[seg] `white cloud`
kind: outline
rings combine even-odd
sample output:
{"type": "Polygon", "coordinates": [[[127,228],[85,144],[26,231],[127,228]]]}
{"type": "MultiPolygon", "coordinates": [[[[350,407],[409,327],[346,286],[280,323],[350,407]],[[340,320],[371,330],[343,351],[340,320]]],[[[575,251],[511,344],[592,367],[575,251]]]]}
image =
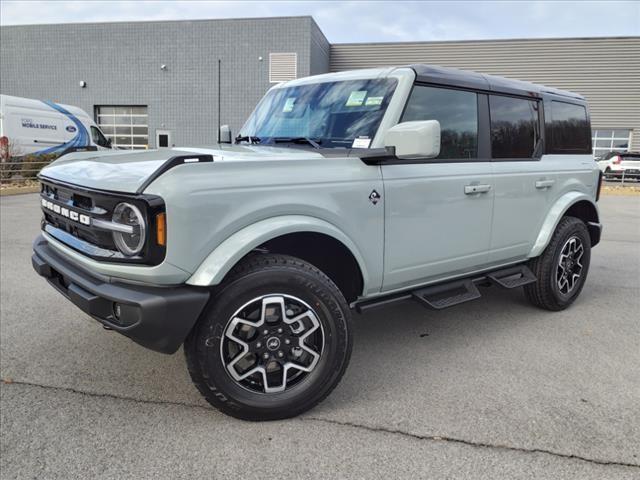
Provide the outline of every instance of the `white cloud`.
{"type": "Polygon", "coordinates": [[[303,15],[313,15],[330,42],[405,41],[540,37],[594,36],[603,35],[640,35],[640,2],[634,1],[541,1],[523,2],[493,1],[485,2],[463,1],[448,2],[386,1],[279,1],[251,2],[243,1],[187,1],[177,2],[152,0],[132,1],[25,1],[1,0],[0,5],[0,25],[56,23],[165,20],[303,15]]]}

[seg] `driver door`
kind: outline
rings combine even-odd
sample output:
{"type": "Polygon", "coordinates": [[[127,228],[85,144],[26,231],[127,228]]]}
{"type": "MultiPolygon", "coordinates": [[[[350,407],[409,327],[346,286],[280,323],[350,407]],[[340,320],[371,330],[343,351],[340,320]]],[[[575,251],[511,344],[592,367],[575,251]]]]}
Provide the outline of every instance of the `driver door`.
{"type": "Polygon", "coordinates": [[[401,121],[420,120],[439,120],[441,128],[441,149],[438,158],[423,161],[411,160],[390,160],[381,167],[384,182],[385,210],[385,242],[383,291],[388,291],[460,274],[480,268],[487,264],[491,237],[492,214],[494,197],[493,180],[489,158],[480,158],[479,152],[486,152],[488,139],[485,122],[478,121],[487,111],[487,96],[475,92],[424,85],[415,85],[401,121]]]}

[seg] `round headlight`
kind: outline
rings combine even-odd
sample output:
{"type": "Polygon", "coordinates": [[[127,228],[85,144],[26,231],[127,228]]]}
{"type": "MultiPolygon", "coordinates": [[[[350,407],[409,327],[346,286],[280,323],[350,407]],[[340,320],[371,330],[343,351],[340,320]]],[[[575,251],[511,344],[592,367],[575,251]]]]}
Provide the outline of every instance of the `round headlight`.
{"type": "Polygon", "coordinates": [[[131,227],[130,232],[113,231],[113,238],[116,246],[121,253],[127,256],[133,256],[140,253],[144,245],[146,233],[146,227],[143,215],[137,207],[128,203],[119,203],[114,210],[112,221],[115,223],[131,227]]]}

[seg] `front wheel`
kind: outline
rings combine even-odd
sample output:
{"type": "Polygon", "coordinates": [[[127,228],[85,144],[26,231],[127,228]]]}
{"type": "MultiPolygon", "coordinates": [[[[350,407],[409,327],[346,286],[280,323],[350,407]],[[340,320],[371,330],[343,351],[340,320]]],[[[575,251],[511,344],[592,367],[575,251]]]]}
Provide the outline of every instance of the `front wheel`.
{"type": "Polygon", "coordinates": [[[225,413],[246,420],[272,420],[293,417],[313,407],[330,393],[344,374],[350,357],[352,345],[349,308],[342,294],[329,278],[313,266],[299,259],[283,255],[257,254],[249,257],[233,270],[212,301],[205,315],[191,333],[185,343],[185,353],[190,374],[196,386],[208,402],[225,413]]]}
{"type": "Polygon", "coordinates": [[[584,222],[574,217],[565,217],[560,220],[551,240],[541,256],[534,258],[529,266],[537,278],[537,282],[524,287],[527,298],[535,305],[548,310],[557,311],[567,308],[579,295],[585,283],[590,263],[591,242],[587,228],[584,222]]]}

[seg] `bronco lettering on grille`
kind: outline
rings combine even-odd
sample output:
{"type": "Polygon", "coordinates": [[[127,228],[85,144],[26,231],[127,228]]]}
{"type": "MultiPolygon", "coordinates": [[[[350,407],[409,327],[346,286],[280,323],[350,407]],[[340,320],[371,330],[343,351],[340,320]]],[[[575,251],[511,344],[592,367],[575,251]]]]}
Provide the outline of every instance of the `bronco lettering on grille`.
{"type": "Polygon", "coordinates": [[[41,202],[43,208],[82,224],[85,225],[91,225],[91,217],[88,216],[67,208],[54,203],[43,198],[41,202]]]}

